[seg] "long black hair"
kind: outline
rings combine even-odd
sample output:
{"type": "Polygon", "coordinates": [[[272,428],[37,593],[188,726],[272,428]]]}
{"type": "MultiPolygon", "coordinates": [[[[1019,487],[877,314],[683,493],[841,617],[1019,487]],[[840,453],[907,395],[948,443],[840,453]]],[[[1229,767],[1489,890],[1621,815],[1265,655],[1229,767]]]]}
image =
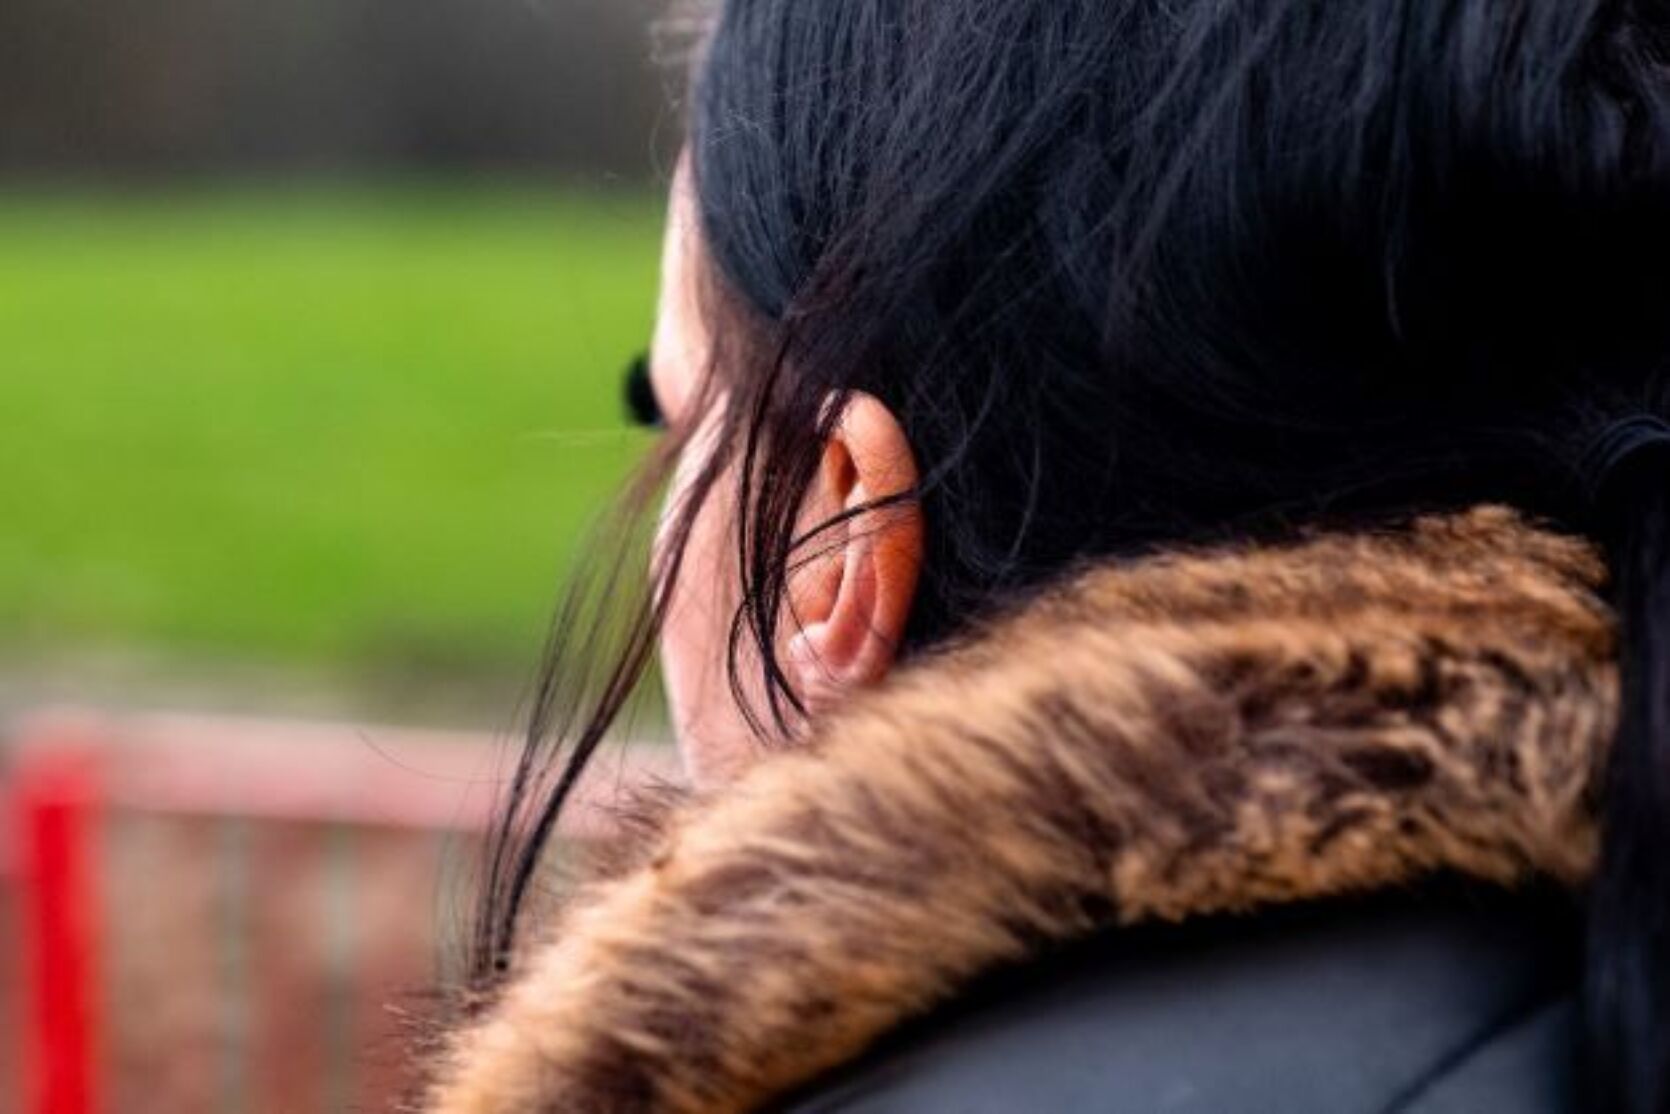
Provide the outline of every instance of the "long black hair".
{"type": "MultiPolygon", "coordinates": [[[[576,588],[558,626],[491,861],[476,968],[486,983],[501,969],[554,819],[647,663],[696,509],[734,475],[739,604],[729,654],[734,689],[766,693],[753,722],[774,737],[801,714],[774,656],[788,572],[826,533],[797,531],[797,512],[842,396],[861,389],[883,400],[902,422],[923,473],[915,498],[927,524],[924,572],[904,649],[915,653],[1083,559],[1329,521],[1502,501],[1602,540],[1618,573],[1623,696],[1593,913],[1589,1016],[1594,1109],[1619,1114],[1663,1114],[1670,1100],[1670,467],[1603,515],[1583,474],[1593,440],[1620,418],[1670,409],[1670,4],[1646,0],[731,0],[720,5],[696,52],[687,141],[709,283],[705,303],[720,345],[706,402],[721,424],[720,448],[678,508],[645,593],[623,616],[619,561],[576,588]]],[[[644,504],[680,446],[672,437],[646,472],[632,507],[644,504]]]]}

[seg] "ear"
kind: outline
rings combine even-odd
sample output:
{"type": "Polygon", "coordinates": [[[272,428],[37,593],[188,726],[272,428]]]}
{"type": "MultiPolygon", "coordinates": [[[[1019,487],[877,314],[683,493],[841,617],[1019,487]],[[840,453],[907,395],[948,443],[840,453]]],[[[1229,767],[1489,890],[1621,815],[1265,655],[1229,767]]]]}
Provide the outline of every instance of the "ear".
{"type": "Polygon", "coordinates": [[[787,672],[802,703],[815,714],[839,702],[850,690],[879,681],[891,668],[912,607],[923,556],[923,523],[920,508],[909,499],[873,510],[860,509],[915,488],[920,474],[902,428],[891,412],[872,395],[852,394],[825,448],[822,465],[802,511],[808,532],[844,513],[859,512],[839,525],[819,532],[807,543],[810,559],[791,576],[789,605],[793,627],[785,655],[787,672]]]}

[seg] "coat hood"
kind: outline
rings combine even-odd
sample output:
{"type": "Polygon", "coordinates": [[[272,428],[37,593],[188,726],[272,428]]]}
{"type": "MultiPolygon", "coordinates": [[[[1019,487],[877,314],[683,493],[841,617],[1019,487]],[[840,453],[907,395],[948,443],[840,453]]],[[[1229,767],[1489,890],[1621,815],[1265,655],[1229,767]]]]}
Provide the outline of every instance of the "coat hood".
{"type": "Polygon", "coordinates": [[[978,976],[1106,929],[1398,887],[1444,872],[1509,886],[1544,877],[1580,885],[1597,853],[1596,800],[1617,701],[1612,619],[1600,596],[1605,568],[1591,548],[1494,507],[1379,532],[1317,534],[1291,544],[1192,551],[1094,567],[910,668],[821,725],[807,747],[767,758],[716,798],[679,807],[640,866],[583,890],[481,1018],[456,1036],[425,1106],[435,1114],[714,1114],[754,1110],[857,1055],[892,1028],[953,996],[978,976]]]}

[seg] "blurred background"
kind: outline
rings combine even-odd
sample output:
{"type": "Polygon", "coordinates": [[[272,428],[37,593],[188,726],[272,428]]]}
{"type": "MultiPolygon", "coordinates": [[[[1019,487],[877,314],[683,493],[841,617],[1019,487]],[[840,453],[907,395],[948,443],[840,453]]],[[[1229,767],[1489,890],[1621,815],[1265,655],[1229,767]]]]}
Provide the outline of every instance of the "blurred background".
{"type": "Polygon", "coordinates": [[[404,1087],[405,1017],[442,970],[471,878],[473,843],[518,693],[533,669],[556,590],[579,539],[647,442],[623,423],[618,376],[651,329],[664,178],[678,140],[677,72],[656,57],[662,0],[5,0],[0,14],[0,864],[0,1112],[384,1110],[404,1087]]]}

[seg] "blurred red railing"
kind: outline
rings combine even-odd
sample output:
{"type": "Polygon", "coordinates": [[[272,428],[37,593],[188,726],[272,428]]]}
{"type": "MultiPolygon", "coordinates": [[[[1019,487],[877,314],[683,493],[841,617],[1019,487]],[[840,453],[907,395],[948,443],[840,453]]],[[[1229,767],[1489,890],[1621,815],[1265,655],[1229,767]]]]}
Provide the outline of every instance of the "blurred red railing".
{"type": "MultiPolygon", "coordinates": [[[[306,723],[154,714],[110,716],[56,710],[31,716],[10,730],[0,801],[0,910],[20,944],[0,987],[10,1019],[12,1065],[0,1054],[0,1090],[24,1096],[20,1114],[258,1111],[286,1114],[383,1108],[406,1086],[399,1005],[437,981],[451,899],[438,881],[449,868],[465,883],[508,749],[480,736],[306,723]]],[[[583,842],[607,824],[606,800],[625,782],[672,773],[664,749],[643,746],[600,768],[563,834],[583,842]]]]}

